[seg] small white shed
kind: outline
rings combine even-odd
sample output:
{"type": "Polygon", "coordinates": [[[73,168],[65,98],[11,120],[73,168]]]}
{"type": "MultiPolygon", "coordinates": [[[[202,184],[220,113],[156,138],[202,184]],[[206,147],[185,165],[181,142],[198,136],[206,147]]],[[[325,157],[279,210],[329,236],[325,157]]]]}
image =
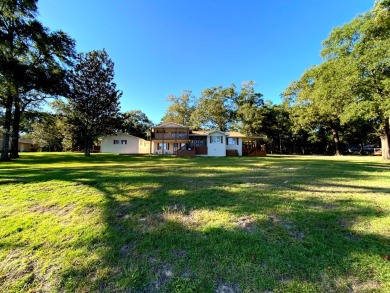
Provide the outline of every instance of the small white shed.
{"type": "Polygon", "coordinates": [[[101,138],[101,152],[113,153],[122,154],[150,154],[150,142],[138,137],[124,133],[119,133],[111,135],[101,138]]]}

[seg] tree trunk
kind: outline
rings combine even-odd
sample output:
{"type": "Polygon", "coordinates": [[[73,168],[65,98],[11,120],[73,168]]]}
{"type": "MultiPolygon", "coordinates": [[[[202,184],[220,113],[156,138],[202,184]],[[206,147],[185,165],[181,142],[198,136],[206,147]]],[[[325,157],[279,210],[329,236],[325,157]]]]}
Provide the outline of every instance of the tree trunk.
{"type": "Polygon", "coordinates": [[[282,154],[282,141],[281,134],[279,131],[279,142],[280,154],[282,154]]]}
{"type": "Polygon", "coordinates": [[[12,120],[12,111],[13,97],[12,95],[8,95],[5,100],[5,113],[3,127],[3,139],[1,156],[0,160],[2,161],[6,161],[10,159],[9,156],[9,145],[11,128],[12,120]]]}
{"type": "Polygon", "coordinates": [[[12,136],[11,146],[11,150],[10,157],[13,158],[19,158],[19,135],[20,123],[21,113],[20,102],[18,97],[15,97],[14,104],[14,115],[13,120],[12,133],[11,138],[12,136]]]}
{"type": "Polygon", "coordinates": [[[340,147],[340,142],[339,133],[336,129],[332,129],[333,139],[334,139],[335,151],[335,155],[337,156],[341,156],[340,147]]]}
{"type": "Polygon", "coordinates": [[[389,161],[390,159],[389,137],[389,123],[390,117],[389,119],[385,119],[385,121],[380,134],[381,143],[382,157],[382,161],[389,161]]]}
{"type": "Polygon", "coordinates": [[[88,135],[86,135],[85,138],[84,154],[86,156],[90,156],[90,140],[88,135]]]}

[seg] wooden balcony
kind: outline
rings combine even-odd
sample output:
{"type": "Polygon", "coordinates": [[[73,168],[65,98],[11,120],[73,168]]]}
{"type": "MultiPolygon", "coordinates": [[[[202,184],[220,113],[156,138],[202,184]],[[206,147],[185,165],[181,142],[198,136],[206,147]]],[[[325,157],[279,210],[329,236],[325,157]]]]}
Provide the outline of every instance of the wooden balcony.
{"type": "Polygon", "coordinates": [[[173,140],[171,141],[180,140],[188,140],[189,138],[189,137],[188,133],[180,133],[172,132],[169,132],[165,133],[153,133],[152,135],[152,139],[155,140],[173,140]]]}

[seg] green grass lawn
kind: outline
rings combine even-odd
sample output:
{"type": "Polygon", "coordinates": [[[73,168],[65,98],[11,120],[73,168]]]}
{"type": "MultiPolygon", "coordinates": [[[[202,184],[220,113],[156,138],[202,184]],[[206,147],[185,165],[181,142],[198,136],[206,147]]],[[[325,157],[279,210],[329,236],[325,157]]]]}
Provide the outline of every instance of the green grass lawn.
{"type": "Polygon", "coordinates": [[[23,155],[19,160],[0,164],[0,292],[40,291],[93,292],[380,292],[390,292],[390,165],[382,163],[375,157],[335,157],[270,156],[263,158],[231,157],[223,158],[181,158],[148,156],[138,157],[97,154],[87,158],[79,154],[59,153],[32,153],[23,155]]]}

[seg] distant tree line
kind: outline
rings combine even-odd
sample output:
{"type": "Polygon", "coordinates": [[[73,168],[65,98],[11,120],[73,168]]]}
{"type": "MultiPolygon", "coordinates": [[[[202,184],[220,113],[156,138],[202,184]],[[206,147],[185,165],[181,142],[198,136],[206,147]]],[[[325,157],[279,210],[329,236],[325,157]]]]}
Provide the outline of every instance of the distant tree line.
{"type": "MultiPolygon", "coordinates": [[[[188,126],[195,130],[204,129],[219,129],[225,131],[239,131],[249,136],[262,136],[267,146],[268,152],[284,154],[336,154],[336,149],[332,129],[325,123],[319,120],[314,123],[305,125],[297,123],[301,117],[297,117],[296,108],[292,107],[286,102],[280,105],[276,105],[269,101],[264,101],[262,94],[255,91],[255,83],[251,81],[243,83],[239,91],[234,84],[225,89],[221,86],[209,88],[203,91],[197,99],[190,90],[184,90],[180,96],[170,95],[168,99],[170,103],[161,122],[174,122],[188,126]]],[[[365,145],[378,144],[379,140],[374,136],[375,130],[374,125],[366,120],[358,119],[351,122],[339,133],[338,142],[339,152],[346,152],[347,145],[361,146],[365,145]]]]}

